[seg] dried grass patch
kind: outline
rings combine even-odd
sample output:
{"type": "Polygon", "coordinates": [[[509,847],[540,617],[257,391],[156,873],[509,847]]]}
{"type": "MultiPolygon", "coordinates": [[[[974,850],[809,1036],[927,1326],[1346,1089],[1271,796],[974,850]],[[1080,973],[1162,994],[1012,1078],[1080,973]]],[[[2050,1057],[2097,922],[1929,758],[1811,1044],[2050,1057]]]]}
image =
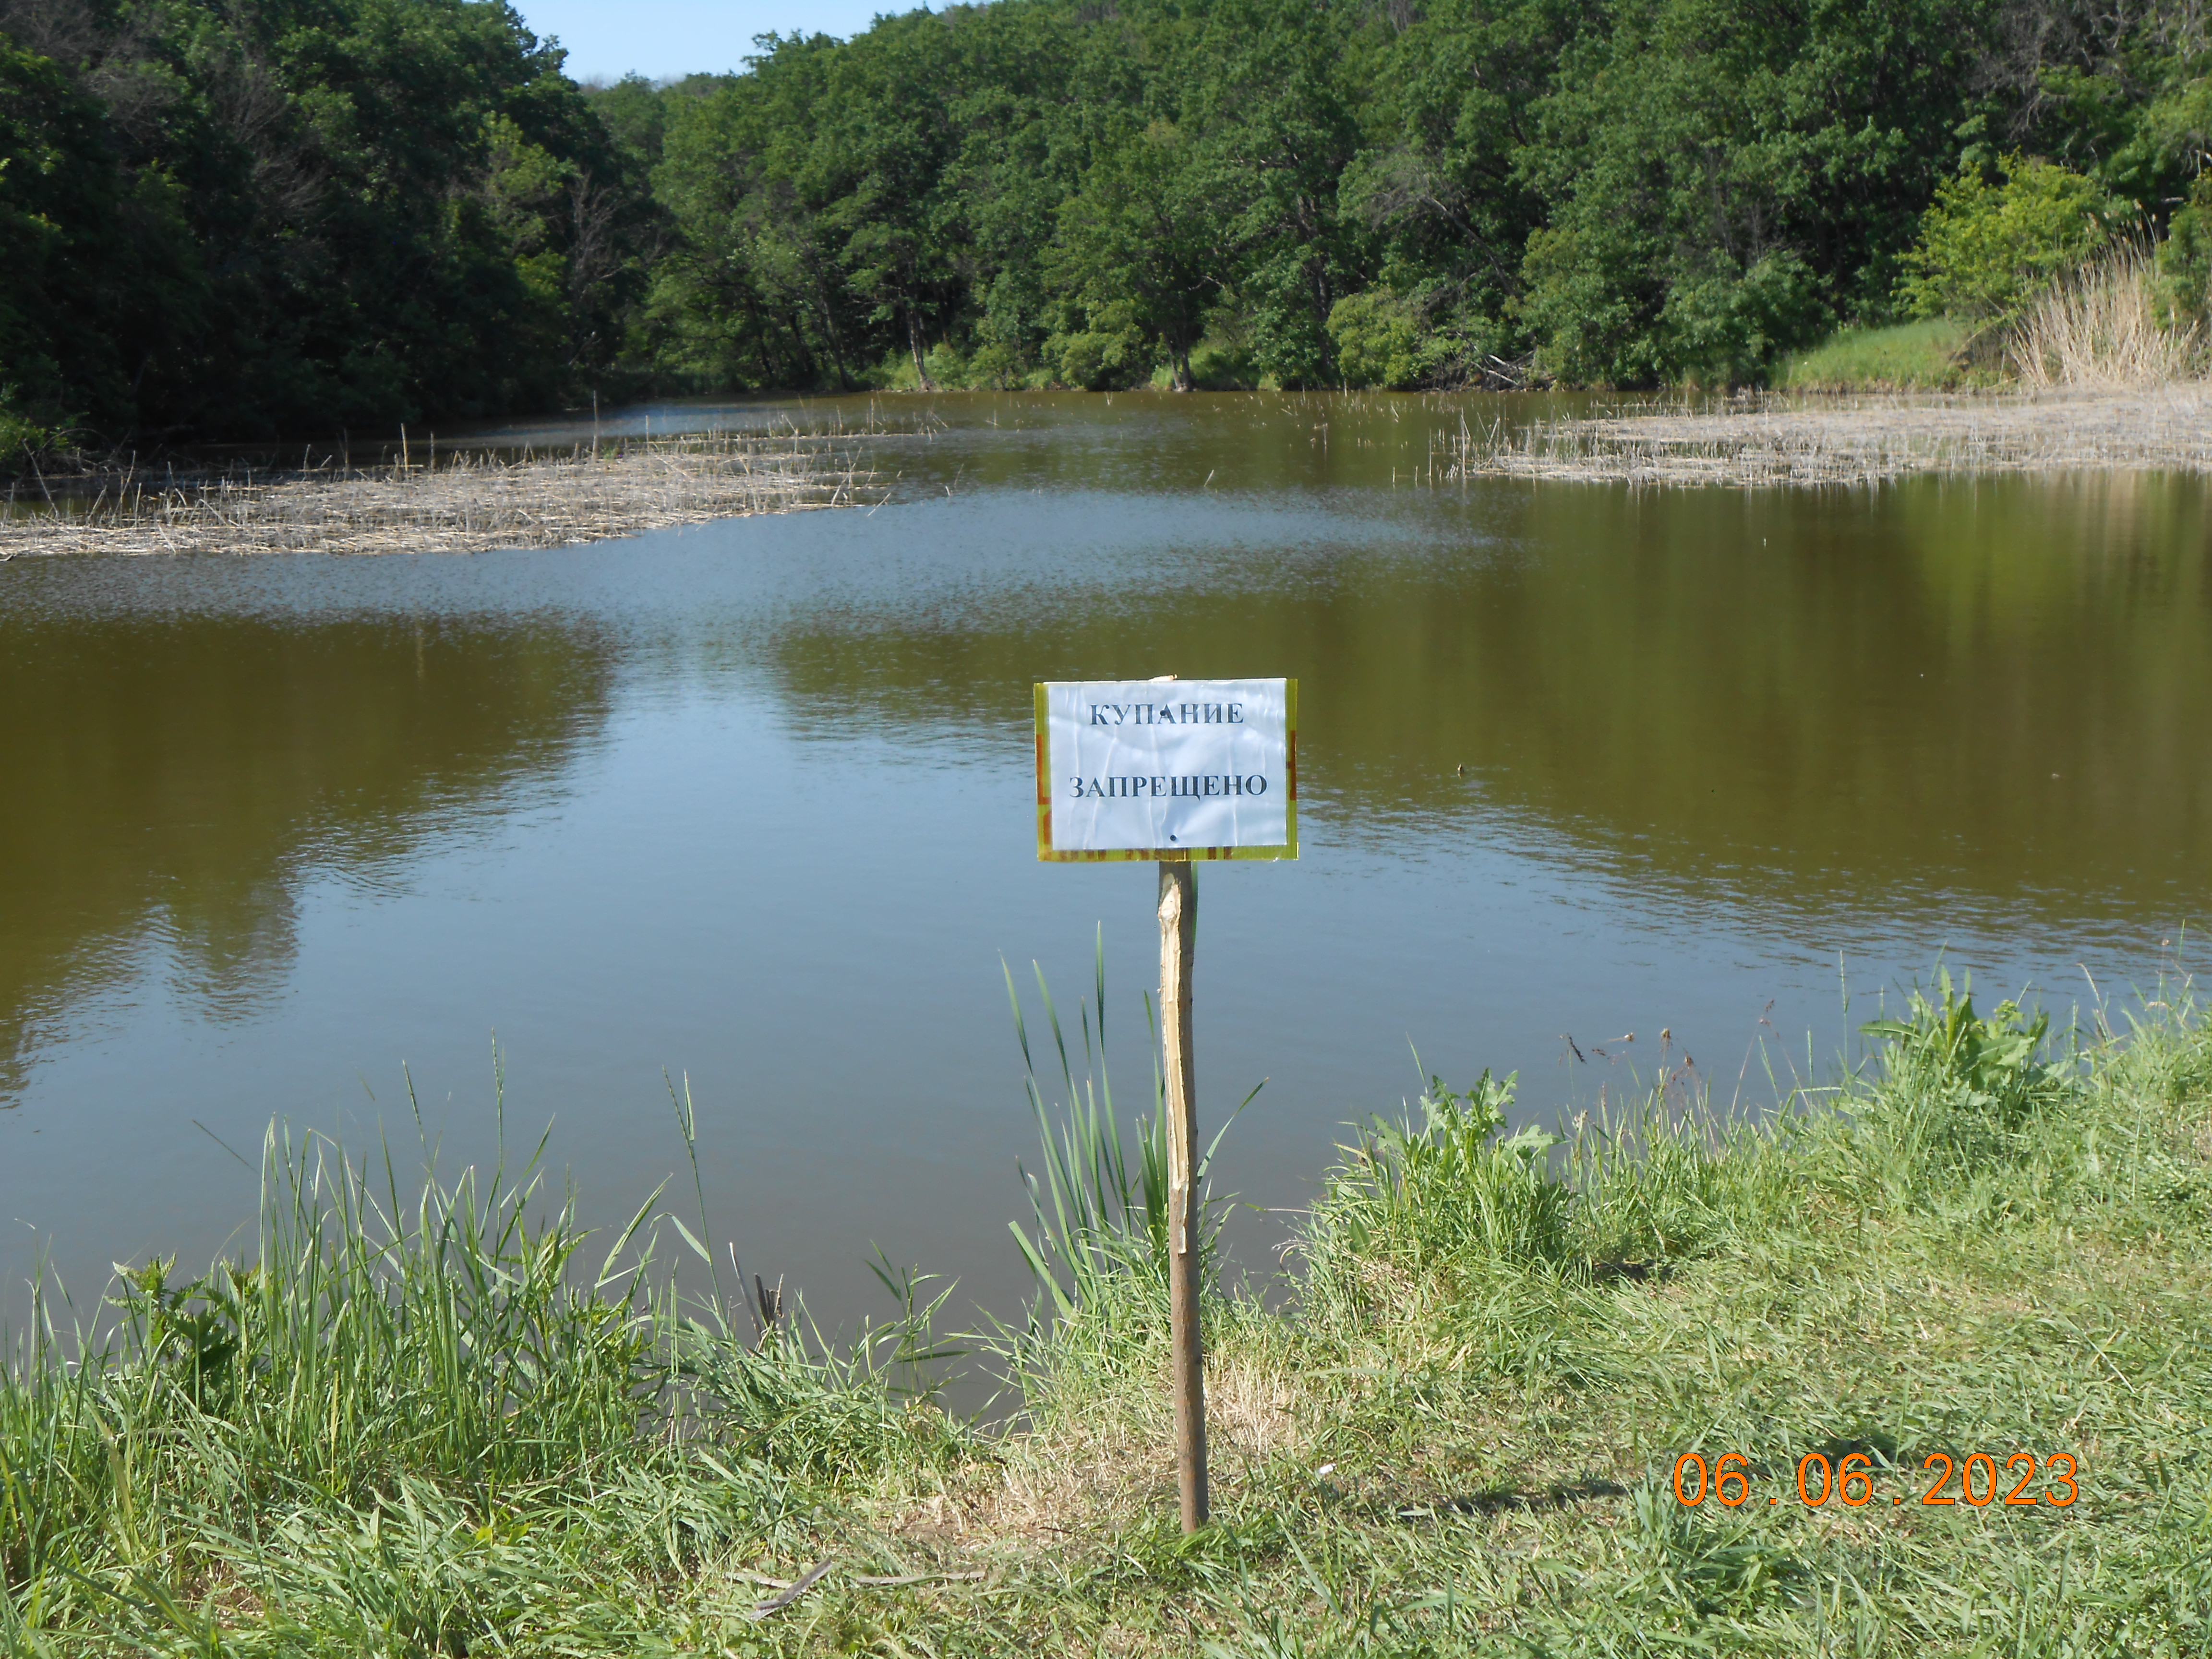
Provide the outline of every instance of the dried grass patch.
{"type": "Polygon", "coordinates": [[[1451,440],[1444,472],[1455,479],[1494,477],[1665,486],[1863,485],[1909,476],[2094,470],[2212,472],[2212,385],[2190,380],[2142,389],[1826,399],[1757,397],[1662,410],[1624,410],[1607,415],[1463,429],[1451,440]]]}
{"type": "MultiPolygon", "coordinates": [[[[1120,1385],[1084,1392],[1080,1410],[1056,1413],[990,1442],[990,1455],[968,1461],[927,1490],[890,1495],[881,1514],[885,1532],[967,1558],[983,1553],[1024,1557],[1112,1536],[1148,1513],[1172,1510],[1177,1500],[1172,1413],[1164,1349],[1158,1365],[1134,1372],[1120,1385]]],[[[1217,1506],[1231,1500],[1241,1487],[1261,1492],[1286,1461],[1307,1456],[1322,1427],[1318,1402],[1273,1350],[1256,1355],[1226,1350],[1208,1355],[1206,1383],[1209,1461],[1217,1506]]]]}
{"type": "Polygon", "coordinates": [[[2201,331],[2195,323],[2178,323],[2160,297],[2154,250],[2146,246],[2126,242],[2042,294],[2014,331],[2009,353],[2024,384],[2041,390],[2063,386],[2129,389],[2162,387],[2186,377],[2202,353],[2201,331]]]}
{"type": "Polygon", "coordinates": [[[243,553],[458,553],[570,545],[731,517],[843,506],[881,499],[872,473],[857,466],[843,439],[705,434],[523,459],[465,453],[437,465],[220,477],[182,483],[129,471],[107,483],[87,509],[14,514],[0,518],[0,560],[24,555],[243,553]]]}

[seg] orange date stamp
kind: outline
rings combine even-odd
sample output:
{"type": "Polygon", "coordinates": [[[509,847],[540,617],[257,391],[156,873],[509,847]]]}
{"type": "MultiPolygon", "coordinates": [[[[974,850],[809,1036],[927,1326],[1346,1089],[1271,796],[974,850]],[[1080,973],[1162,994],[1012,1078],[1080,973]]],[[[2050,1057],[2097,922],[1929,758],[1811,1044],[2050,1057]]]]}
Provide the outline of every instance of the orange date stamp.
{"type": "MultiPolygon", "coordinates": [[[[1866,1453],[1850,1453],[1832,1462],[1823,1452],[1807,1453],[1796,1464],[1794,1492],[1770,1496],[1770,1505],[1780,1505],[1789,1495],[1808,1508],[1820,1508],[1833,1500],[1855,1509],[1876,1503],[1881,1476],[1907,1477],[1908,1487],[1892,1493],[1893,1508],[1906,1505],[1917,1492],[1918,1506],[2071,1507],[2080,1496],[2081,1472],[2076,1456],[2061,1451],[2041,1459],[2025,1450],[2002,1457],[1978,1451],[1960,1458],[1939,1451],[1924,1457],[1919,1476],[1893,1466],[1878,1468],[1866,1453]]],[[[1759,1474],[1744,1453],[1725,1453],[1710,1464],[1703,1455],[1686,1451],[1674,1461],[1672,1491],[1680,1504],[1698,1507],[1710,1497],[1726,1508],[1739,1508],[1751,1500],[1759,1474]]]]}

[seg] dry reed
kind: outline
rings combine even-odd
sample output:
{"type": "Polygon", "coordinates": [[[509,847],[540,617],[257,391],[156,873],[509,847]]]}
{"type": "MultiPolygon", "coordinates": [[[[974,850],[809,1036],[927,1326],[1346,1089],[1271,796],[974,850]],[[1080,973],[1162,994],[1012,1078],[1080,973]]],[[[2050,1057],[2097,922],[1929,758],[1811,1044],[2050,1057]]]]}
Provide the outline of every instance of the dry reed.
{"type": "Polygon", "coordinates": [[[2200,330],[2195,323],[2170,319],[2160,299],[2154,252],[2132,241],[2119,246],[2042,294],[2016,326],[2009,352],[2022,383],[2042,391],[2059,387],[2134,389],[2166,386],[2185,377],[2200,357],[2200,330]]]}
{"type": "Polygon", "coordinates": [[[1437,471],[1448,477],[1504,477],[1657,485],[1767,486],[1864,483],[1914,475],[2090,470],[2212,471],[2212,387],[2202,382],[2168,383],[2139,390],[1991,395],[1858,398],[1836,401],[1760,397],[1664,410],[1622,409],[1595,416],[1462,428],[1438,444],[1437,471]]]}
{"type": "Polygon", "coordinates": [[[833,507],[879,498],[873,479],[836,441],[792,433],[764,437],[715,432],[517,458],[463,452],[429,468],[417,465],[222,476],[183,483],[135,473],[115,478],[84,508],[17,512],[0,517],[0,560],[28,554],[472,552],[505,548],[549,548],[729,517],[833,507]]]}

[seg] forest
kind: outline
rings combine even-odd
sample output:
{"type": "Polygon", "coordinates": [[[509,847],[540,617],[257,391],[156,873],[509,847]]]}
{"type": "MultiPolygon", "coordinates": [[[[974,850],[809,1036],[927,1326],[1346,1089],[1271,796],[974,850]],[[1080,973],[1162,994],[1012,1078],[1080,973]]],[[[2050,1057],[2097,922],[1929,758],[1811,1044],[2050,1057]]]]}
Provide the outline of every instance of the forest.
{"type": "Polygon", "coordinates": [[[1757,385],[1783,355],[1849,326],[2002,307],[2021,271],[2118,237],[2156,244],[2179,304],[2201,313],[2212,204],[2199,179],[2212,125],[2212,41],[2194,0],[1009,0],[884,16],[852,40],[765,35],[739,72],[581,85],[502,0],[0,0],[0,447],[302,438],[658,393],[877,387],[1619,387],[1757,385]]]}

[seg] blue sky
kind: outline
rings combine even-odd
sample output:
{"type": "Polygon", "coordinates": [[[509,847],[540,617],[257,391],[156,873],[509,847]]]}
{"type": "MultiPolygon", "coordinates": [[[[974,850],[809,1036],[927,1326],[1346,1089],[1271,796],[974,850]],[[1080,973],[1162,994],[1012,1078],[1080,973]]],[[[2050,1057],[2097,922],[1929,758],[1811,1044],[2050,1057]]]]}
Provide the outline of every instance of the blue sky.
{"type": "Polygon", "coordinates": [[[823,32],[842,38],[866,30],[878,11],[904,11],[919,0],[515,0],[528,26],[541,37],[556,35],[568,50],[567,72],[576,80],[615,79],[633,70],[657,80],[693,71],[724,71],[739,69],[757,33],[823,32]]]}

